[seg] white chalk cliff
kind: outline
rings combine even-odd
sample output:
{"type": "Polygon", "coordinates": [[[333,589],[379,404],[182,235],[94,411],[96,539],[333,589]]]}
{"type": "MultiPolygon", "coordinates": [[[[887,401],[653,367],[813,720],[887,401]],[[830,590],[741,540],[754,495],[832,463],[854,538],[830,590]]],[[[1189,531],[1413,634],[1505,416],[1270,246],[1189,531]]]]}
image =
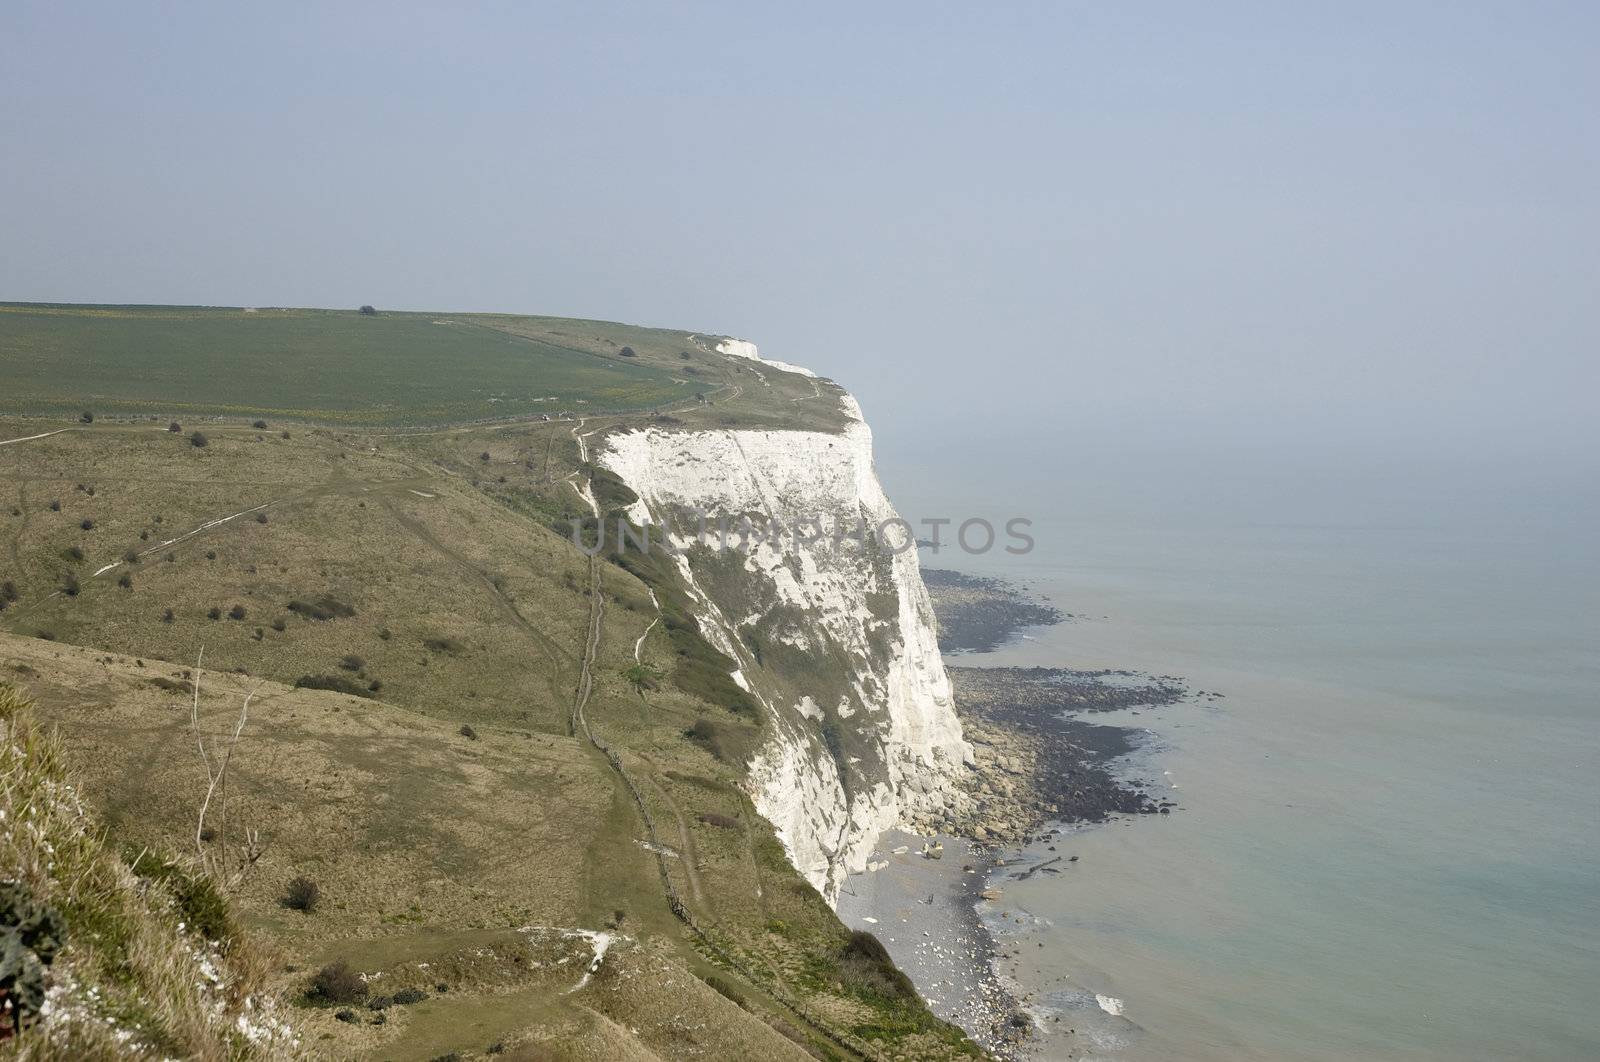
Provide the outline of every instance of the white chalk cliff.
{"type": "MultiPolygon", "coordinates": [[[[971,760],[937,646],[932,609],[913,548],[894,549],[910,536],[881,488],[873,467],[871,433],[851,396],[829,389],[843,409],[844,431],[638,429],[608,435],[596,458],[640,497],[630,514],[635,523],[677,527],[678,565],[706,639],[738,664],[733,678],[763,705],[769,722],[767,743],[752,763],[747,782],[756,808],[774,825],[795,867],[833,903],[846,874],[863,869],[878,837],[890,827],[930,828],[966,799],[953,784],[971,760]],[[735,547],[726,551],[695,544],[690,512],[773,523],[787,532],[781,539],[731,536],[735,547]],[[865,526],[867,535],[839,540],[795,530],[819,526],[828,531],[865,526]]],[[[726,355],[750,359],[765,373],[810,371],[761,359],[753,344],[729,340],[717,348],[726,355]]]]}

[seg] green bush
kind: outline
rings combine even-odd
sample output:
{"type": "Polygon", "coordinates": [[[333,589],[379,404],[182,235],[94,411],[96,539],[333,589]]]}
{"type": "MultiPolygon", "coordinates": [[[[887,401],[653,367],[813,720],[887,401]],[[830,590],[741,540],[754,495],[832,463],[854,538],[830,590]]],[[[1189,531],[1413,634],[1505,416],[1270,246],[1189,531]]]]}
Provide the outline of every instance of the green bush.
{"type": "Polygon", "coordinates": [[[173,898],[187,926],[207,940],[226,942],[233,936],[233,928],[226,899],[209,877],[175,859],[163,857],[144,849],[128,864],[136,875],[166,890],[173,898]]]}

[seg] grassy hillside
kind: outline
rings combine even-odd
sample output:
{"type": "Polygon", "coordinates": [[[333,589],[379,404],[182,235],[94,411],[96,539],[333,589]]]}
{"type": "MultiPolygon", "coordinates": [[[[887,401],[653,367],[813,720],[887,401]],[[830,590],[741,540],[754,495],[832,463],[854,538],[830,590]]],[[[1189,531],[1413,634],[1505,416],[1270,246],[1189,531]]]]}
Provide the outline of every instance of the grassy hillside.
{"type": "MultiPolygon", "coordinates": [[[[719,674],[719,659],[680,610],[674,571],[590,561],[571,544],[569,521],[587,514],[581,435],[642,425],[836,427],[839,395],[832,385],[727,359],[694,334],[549,319],[479,317],[463,324],[521,343],[552,343],[625,374],[685,374],[709,399],[674,412],[491,421],[407,433],[227,416],[208,406],[205,446],[148,419],[113,416],[0,418],[0,673],[36,700],[118,843],[233,867],[255,830],[259,855],[226,891],[241,925],[285,956],[271,979],[311,1047],[334,1056],[429,1059],[452,1052],[528,1058],[709,1057],[940,1058],[973,1051],[862,952],[819,897],[788,865],[776,837],[741,792],[741,754],[760,740],[763,721],[719,674]],[[333,1004],[309,992],[313,973],[336,961],[368,976],[374,998],[413,988],[423,999],[385,1008],[333,1004]],[[250,696],[218,819],[196,840],[208,772],[196,749],[228,741],[250,696]],[[315,881],[322,898],[311,913],[285,906],[287,884],[299,876],[315,881]],[[577,930],[619,937],[598,973],[583,981],[590,945],[577,930]],[[626,365],[606,344],[632,345],[626,365]]],[[[449,372],[431,373],[419,393],[456,387],[449,372]]],[[[596,479],[605,504],[623,503],[620,486],[596,479]]],[[[310,389],[290,382],[287,400],[303,410],[310,389]]],[[[255,397],[231,375],[230,402],[255,397]]]]}
{"type": "Polygon", "coordinates": [[[0,412],[26,414],[74,413],[86,408],[116,414],[269,416],[368,425],[428,424],[556,412],[564,409],[635,410],[690,400],[695,389],[680,375],[617,353],[626,343],[649,345],[650,331],[612,325],[610,350],[564,345],[557,336],[518,335],[460,315],[382,313],[372,316],[333,310],[0,305],[0,412]]]}

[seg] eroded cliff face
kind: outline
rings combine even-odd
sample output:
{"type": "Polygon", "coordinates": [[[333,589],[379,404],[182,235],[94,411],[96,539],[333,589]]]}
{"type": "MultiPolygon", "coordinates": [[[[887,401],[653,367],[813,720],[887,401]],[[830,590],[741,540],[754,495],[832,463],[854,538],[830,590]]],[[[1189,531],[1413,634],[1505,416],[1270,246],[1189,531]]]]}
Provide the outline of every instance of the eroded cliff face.
{"type": "MultiPolygon", "coordinates": [[[[930,830],[962,808],[967,798],[954,786],[973,754],[954,711],[951,690],[937,647],[932,608],[919,571],[909,533],[885,495],[873,470],[871,434],[852,397],[832,388],[818,400],[841,402],[844,432],[753,430],[694,431],[638,430],[606,436],[596,458],[640,496],[630,515],[636,523],[671,529],[677,564],[707,639],[739,664],[733,678],[762,703],[770,724],[768,741],[751,765],[747,783],[757,809],[773,823],[796,867],[832,902],[847,872],[863,869],[877,838],[891,826],[930,830]],[[720,534],[721,519],[729,521],[725,549],[720,534]]],[[[753,360],[765,372],[809,372],[759,358],[752,344],[727,340],[720,351],[753,360]]]]}

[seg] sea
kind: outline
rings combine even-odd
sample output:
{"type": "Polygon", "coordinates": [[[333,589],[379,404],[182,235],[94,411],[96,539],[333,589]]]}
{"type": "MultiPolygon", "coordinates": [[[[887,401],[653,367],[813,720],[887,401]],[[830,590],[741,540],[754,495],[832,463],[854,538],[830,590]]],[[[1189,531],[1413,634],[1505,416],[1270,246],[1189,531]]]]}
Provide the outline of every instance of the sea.
{"type": "MultiPolygon", "coordinates": [[[[978,456],[909,457],[879,452],[880,475],[907,518],[1030,520],[1031,552],[924,552],[923,564],[1012,579],[1073,616],[958,664],[1127,669],[1181,677],[1191,690],[1222,693],[1155,710],[1094,715],[1094,721],[1140,728],[1145,738],[1121,769],[1179,803],[1177,812],[1072,829],[1050,843],[1078,859],[1062,873],[1005,882],[1005,917],[986,911],[1018,993],[1030,997],[1038,1057],[1143,1060],[1571,1060],[1600,1058],[1600,499],[1595,478],[1580,469],[1376,462],[1368,466],[1185,461],[1118,464],[1114,472],[985,462],[978,456]]],[[[1023,861],[1045,857],[1042,841],[1023,861]]]]}

